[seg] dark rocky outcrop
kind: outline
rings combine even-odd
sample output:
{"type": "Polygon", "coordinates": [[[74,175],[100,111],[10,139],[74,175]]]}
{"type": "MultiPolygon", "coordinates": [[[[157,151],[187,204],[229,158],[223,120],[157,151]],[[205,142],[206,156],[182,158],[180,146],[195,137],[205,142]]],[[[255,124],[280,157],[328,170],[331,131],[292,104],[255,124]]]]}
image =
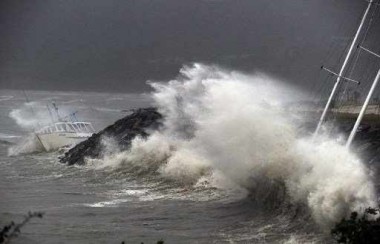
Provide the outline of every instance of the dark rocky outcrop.
{"type": "Polygon", "coordinates": [[[100,132],[95,134],[88,139],[80,143],[68,151],[60,158],[60,162],[70,165],[77,164],[84,164],[84,160],[86,157],[97,158],[101,156],[102,150],[102,145],[101,140],[105,137],[112,137],[118,144],[121,150],[124,150],[128,148],[133,138],[140,136],[146,137],[150,130],[156,130],[161,124],[161,114],[157,112],[157,109],[153,108],[145,108],[136,110],[131,114],[117,121],[100,132]]]}

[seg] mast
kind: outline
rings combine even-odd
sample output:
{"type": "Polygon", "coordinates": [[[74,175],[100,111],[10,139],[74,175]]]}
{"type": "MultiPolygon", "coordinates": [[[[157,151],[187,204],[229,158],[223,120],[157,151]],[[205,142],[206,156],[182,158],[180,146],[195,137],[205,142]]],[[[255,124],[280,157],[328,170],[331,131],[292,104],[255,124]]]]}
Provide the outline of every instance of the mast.
{"type": "Polygon", "coordinates": [[[373,5],[374,0],[369,0],[369,2],[365,12],[363,16],[357,31],[352,42],[339,73],[337,77],[336,81],[326,104],[323,112],[319,121],[316,129],[314,133],[314,137],[318,134],[321,127],[324,121],[328,111],[334,98],[347,66],[349,60],[353,52],[356,43],[359,37],[372,5],[373,5]]]}
{"type": "Polygon", "coordinates": [[[380,79],[380,68],[375,79],[368,94],[364,103],[362,107],[358,117],[354,126],[346,143],[346,147],[349,148],[357,132],[357,130],[363,118],[369,103],[375,89],[380,79]]]}

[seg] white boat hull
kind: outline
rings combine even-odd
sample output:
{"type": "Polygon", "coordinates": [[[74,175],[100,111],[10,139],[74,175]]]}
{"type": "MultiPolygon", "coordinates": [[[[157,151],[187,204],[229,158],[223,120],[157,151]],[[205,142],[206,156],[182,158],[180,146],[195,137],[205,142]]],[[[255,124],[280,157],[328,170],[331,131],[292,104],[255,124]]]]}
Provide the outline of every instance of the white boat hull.
{"type": "Polygon", "coordinates": [[[46,151],[53,151],[63,147],[76,145],[77,144],[87,139],[92,135],[88,133],[79,134],[74,132],[64,132],[60,133],[56,132],[58,133],[40,134],[36,134],[40,142],[46,151]]]}

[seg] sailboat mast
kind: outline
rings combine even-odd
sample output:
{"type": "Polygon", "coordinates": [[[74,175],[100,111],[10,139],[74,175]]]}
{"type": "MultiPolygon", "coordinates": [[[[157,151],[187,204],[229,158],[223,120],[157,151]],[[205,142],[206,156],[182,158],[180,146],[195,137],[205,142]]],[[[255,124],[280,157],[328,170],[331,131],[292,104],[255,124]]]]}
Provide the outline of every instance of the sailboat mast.
{"type": "Polygon", "coordinates": [[[357,130],[363,118],[370,101],[371,98],[378,83],[380,79],[380,68],[375,79],[368,94],[364,103],[362,107],[358,117],[354,126],[346,143],[346,147],[349,148],[357,132],[357,130]]]}
{"type": "Polygon", "coordinates": [[[352,42],[348,52],[346,56],[340,71],[337,77],[336,81],[326,104],[323,112],[319,121],[316,129],[314,133],[315,137],[319,132],[324,121],[328,111],[334,98],[341,81],[349,60],[353,52],[355,45],[356,44],[361,32],[363,28],[363,26],[367,18],[369,12],[373,4],[374,0],[370,0],[361,21],[357,31],[352,42]]]}

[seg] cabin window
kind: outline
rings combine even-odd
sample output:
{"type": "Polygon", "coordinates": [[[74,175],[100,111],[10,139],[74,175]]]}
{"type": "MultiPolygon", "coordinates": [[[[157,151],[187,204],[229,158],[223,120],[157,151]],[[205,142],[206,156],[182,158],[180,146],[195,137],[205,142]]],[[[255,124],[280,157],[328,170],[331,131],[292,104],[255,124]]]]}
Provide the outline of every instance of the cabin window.
{"type": "Polygon", "coordinates": [[[59,132],[64,131],[64,129],[62,125],[60,124],[58,124],[57,127],[57,131],[61,131],[59,132]]]}
{"type": "Polygon", "coordinates": [[[75,125],[78,131],[79,132],[83,132],[83,130],[80,123],[76,123],[75,125]]]}
{"type": "Polygon", "coordinates": [[[81,123],[80,126],[82,132],[86,132],[86,130],[84,124],[81,123]]]}
{"type": "Polygon", "coordinates": [[[72,126],[74,125],[68,124],[67,123],[68,131],[73,132],[71,131],[75,131],[74,127],[72,126]]]}

